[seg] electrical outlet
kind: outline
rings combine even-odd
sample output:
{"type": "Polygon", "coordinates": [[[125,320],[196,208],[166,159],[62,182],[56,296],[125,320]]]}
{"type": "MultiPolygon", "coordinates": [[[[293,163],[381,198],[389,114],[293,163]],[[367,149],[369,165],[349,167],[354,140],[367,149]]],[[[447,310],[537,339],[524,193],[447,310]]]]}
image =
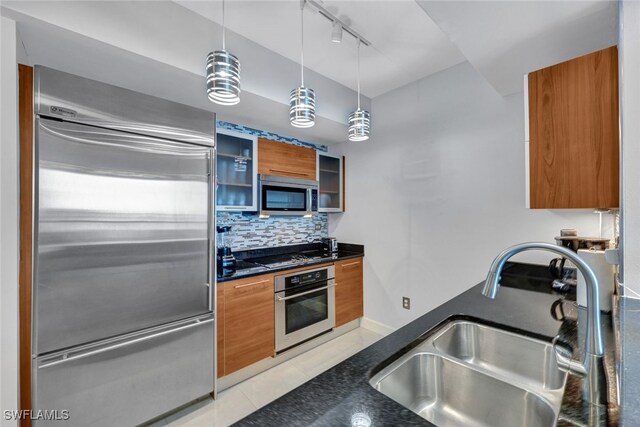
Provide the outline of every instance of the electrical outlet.
{"type": "Polygon", "coordinates": [[[322,227],[321,224],[316,224],[315,227],[315,231],[321,231],[322,227]]]}
{"type": "Polygon", "coordinates": [[[410,310],[410,298],[408,297],[403,297],[402,300],[402,305],[404,309],[410,310]]]}

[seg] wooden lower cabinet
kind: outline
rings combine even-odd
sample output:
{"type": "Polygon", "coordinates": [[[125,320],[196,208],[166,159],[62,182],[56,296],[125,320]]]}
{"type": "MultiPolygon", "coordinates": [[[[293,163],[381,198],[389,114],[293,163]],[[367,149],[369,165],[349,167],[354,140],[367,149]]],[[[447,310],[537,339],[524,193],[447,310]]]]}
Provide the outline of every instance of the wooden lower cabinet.
{"type": "Polygon", "coordinates": [[[336,326],[340,326],[363,316],[363,259],[361,258],[343,260],[335,263],[335,275],[336,279],[335,298],[336,306],[335,310],[336,316],[336,326]]]}
{"type": "Polygon", "coordinates": [[[218,349],[218,378],[227,375],[261,360],[274,355],[275,343],[274,284],[273,275],[262,275],[218,284],[217,296],[218,322],[218,337],[217,341],[218,349]]]}

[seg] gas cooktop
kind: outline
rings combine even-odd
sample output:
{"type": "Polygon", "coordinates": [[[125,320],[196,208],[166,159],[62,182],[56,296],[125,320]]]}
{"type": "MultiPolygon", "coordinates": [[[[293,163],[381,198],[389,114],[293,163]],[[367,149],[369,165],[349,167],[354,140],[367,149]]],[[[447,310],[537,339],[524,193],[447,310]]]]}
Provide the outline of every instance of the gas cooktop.
{"type": "Polygon", "coordinates": [[[252,263],[260,265],[270,269],[276,269],[291,266],[303,265],[316,262],[325,259],[329,260],[332,259],[332,255],[321,251],[314,251],[305,253],[283,254],[257,258],[246,260],[252,263]]]}

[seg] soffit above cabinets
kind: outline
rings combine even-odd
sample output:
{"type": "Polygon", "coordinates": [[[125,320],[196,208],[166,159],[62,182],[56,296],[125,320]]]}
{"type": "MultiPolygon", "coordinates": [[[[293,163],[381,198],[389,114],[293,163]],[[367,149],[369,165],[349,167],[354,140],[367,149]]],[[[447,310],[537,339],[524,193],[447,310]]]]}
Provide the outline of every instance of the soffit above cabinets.
{"type": "MultiPolygon", "coordinates": [[[[450,67],[464,61],[464,56],[414,0],[376,1],[330,1],[321,4],[372,43],[372,47],[361,47],[361,90],[364,96],[371,98],[450,67]]],[[[300,6],[298,1],[248,1],[226,1],[225,25],[231,30],[293,61],[300,62],[300,6]]],[[[356,40],[344,31],[341,43],[332,43],[331,38],[331,22],[313,10],[312,5],[305,8],[305,42],[304,63],[306,67],[351,89],[356,90],[356,40]]],[[[221,24],[222,1],[179,1],[177,3],[216,23],[221,24]]],[[[228,49],[233,53],[233,46],[229,44],[228,49]]]]}
{"type": "Polygon", "coordinates": [[[523,91],[522,76],[527,73],[614,45],[617,41],[617,1],[604,0],[578,1],[439,1],[415,0],[452,40],[475,68],[489,81],[500,94],[506,95],[523,91]]]}

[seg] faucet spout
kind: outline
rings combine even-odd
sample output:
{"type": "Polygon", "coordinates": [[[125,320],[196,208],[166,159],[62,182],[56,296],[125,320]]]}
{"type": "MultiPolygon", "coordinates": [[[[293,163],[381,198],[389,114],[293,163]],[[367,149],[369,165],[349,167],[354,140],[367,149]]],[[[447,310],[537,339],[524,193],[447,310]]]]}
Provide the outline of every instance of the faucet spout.
{"type": "MultiPolygon", "coordinates": [[[[484,296],[495,299],[500,286],[500,275],[506,262],[513,256],[524,251],[537,250],[542,250],[551,252],[566,258],[573,262],[584,277],[587,289],[587,317],[586,338],[584,346],[585,355],[581,364],[570,371],[574,373],[583,372],[588,390],[588,399],[590,403],[599,404],[606,403],[606,392],[602,385],[605,381],[603,365],[604,347],[602,335],[599,295],[599,285],[596,277],[589,265],[585,262],[574,252],[566,248],[544,242],[531,242],[516,245],[508,248],[501,252],[493,261],[490,268],[482,290],[484,296]]],[[[566,356],[556,353],[560,367],[566,365],[566,356]]]]}

